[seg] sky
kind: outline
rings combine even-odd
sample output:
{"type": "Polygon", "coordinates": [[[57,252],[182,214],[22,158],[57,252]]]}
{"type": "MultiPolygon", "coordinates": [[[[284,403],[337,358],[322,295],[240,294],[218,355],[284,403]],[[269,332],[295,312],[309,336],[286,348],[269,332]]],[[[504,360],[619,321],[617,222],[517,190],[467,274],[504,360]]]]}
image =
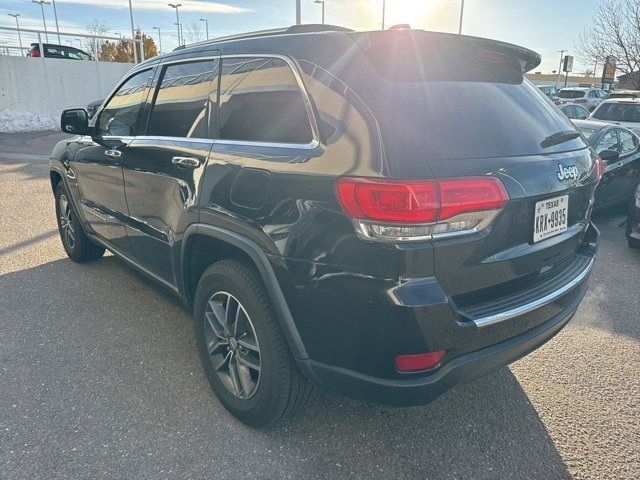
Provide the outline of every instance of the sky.
{"type": "MultiPolygon", "coordinates": [[[[573,52],[579,34],[588,29],[592,20],[593,8],[600,0],[465,0],[463,33],[505,41],[529,48],[541,54],[543,62],[535,71],[550,72],[558,68],[561,49],[573,52]]],[[[177,0],[183,5],[180,9],[180,18],[186,38],[205,37],[203,17],[208,20],[210,37],[285,26],[295,23],[295,0],[177,0]]],[[[111,35],[131,36],[128,0],[56,0],[60,32],[86,32],[88,26],[96,22],[104,22],[111,35]]],[[[461,0],[386,0],[386,26],[407,22],[412,28],[457,33],[461,0]]],[[[132,0],[134,24],[158,41],[158,31],[151,28],[159,26],[162,36],[162,51],[169,51],[177,46],[177,39],[175,10],[167,5],[172,0],[132,0]]],[[[325,0],[325,22],[361,30],[380,29],[383,0],[325,0]]],[[[0,0],[0,26],[15,27],[15,20],[8,13],[18,13],[21,28],[43,29],[40,6],[28,0],[0,0]]],[[[320,23],[322,6],[310,0],[302,0],[302,23],[320,23]]],[[[18,46],[18,38],[14,32],[0,30],[0,49],[3,45],[18,46]]],[[[44,5],[46,23],[49,31],[56,31],[52,5],[44,5]]],[[[582,65],[576,60],[574,71],[581,72],[594,66],[582,65]]],[[[23,33],[23,44],[36,40],[23,33]]],[[[50,42],[57,43],[56,38],[50,34],[50,42]]],[[[75,41],[63,38],[62,43],[75,41]]]]}

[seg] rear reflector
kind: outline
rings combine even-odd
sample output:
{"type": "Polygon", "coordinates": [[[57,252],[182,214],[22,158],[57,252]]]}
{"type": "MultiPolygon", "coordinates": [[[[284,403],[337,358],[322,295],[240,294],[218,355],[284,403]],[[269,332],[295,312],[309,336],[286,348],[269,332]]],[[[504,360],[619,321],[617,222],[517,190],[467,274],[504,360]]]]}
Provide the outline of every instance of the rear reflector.
{"type": "Polygon", "coordinates": [[[445,350],[440,350],[438,351],[413,355],[398,355],[395,360],[395,364],[398,371],[405,372],[414,372],[429,369],[437,365],[445,354],[445,350]]]}
{"type": "Polygon", "coordinates": [[[419,223],[428,223],[445,220],[463,213],[498,209],[503,207],[509,198],[504,186],[496,177],[467,177],[436,180],[405,181],[391,180],[378,180],[348,177],[337,179],[337,196],[347,215],[354,219],[371,220],[406,224],[419,223]]]}
{"type": "Polygon", "coordinates": [[[600,181],[602,179],[605,169],[607,165],[607,162],[598,155],[596,158],[596,170],[597,176],[596,183],[600,181]]]}

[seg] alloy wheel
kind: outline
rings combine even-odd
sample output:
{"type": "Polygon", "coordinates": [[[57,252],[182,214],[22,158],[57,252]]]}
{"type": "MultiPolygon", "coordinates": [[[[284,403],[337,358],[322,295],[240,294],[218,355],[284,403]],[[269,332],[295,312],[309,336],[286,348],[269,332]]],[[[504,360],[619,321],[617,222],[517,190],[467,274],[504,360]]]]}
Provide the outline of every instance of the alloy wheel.
{"type": "Polygon", "coordinates": [[[65,242],[70,249],[73,249],[75,242],[75,233],[71,219],[72,214],[70,204],[65,194],[59,196],[59,211],[61,232],[65,242]]]}
{"type": "Polygon", "coordinates": [[[260,380],[261,365],[259,344],[254,327],[246,310],[236,297],[224,291],[220,291],[213,294],[208,301],[205,312],[204,327],[206,346],[215,372],[228,391],[240,399],[250,399],[257,390],[260,380]]]}

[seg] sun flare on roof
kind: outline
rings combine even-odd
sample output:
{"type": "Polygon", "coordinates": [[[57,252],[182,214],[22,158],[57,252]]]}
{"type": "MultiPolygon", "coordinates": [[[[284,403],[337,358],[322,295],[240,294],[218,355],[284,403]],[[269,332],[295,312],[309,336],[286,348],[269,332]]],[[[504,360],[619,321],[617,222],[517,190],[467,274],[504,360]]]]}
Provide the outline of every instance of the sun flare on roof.
{"type": "MultiPolygon", "coordinates": [[[[429,18],[431,14],[437,13],[437,5],[440,1],[416,0],[387,0],[386,5],[385,24],[386,28],[398,24],[409,24],[415,28],[419,28],[429,18]]],[[[382,2],[378,2],[381,9],[382,7],[382,2]]]]}

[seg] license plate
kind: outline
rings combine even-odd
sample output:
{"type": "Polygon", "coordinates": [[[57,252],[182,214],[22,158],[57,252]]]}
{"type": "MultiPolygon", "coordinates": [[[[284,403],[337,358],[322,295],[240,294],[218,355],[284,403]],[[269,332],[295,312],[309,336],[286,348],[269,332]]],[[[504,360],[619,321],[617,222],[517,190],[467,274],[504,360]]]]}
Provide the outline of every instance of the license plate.
{"type": "Polygon", "coordinates": [[[569,199],[568,195],[557,197],[540,201],[536,203],[535,210],[533,232],[533,239],[534,243],[559,234],[567,230],[568,207],[569,199]]]}

